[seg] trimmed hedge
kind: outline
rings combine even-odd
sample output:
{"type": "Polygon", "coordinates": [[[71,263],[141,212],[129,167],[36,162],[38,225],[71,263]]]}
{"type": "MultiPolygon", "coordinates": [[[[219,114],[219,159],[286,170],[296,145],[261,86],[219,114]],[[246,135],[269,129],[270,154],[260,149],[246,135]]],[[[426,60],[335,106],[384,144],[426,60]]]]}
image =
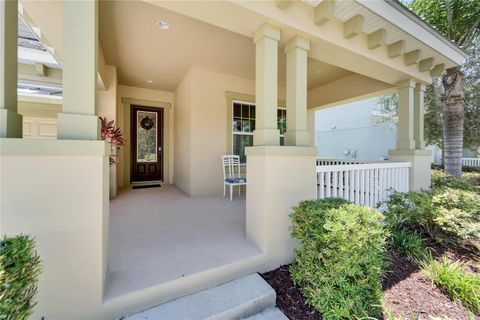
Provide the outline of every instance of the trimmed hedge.
{"type": "Polygon", "coordinates": [[[292,278],[296,284],[300,285],[307,302],[320,312],[324,319],[350,319],[381,316],[381,277],[385,264],[385,244],[387,235],[383,215],[371,208],[348,204],[344,199],[323,199],[325,200],[305,201],[296,206],[291,214],[292,224],[292,236],[300,241],[300,246],[296,251],[295,260],[291,267],[290,271],[292,278]]]}
{"type": "Polygon", "coordinates": [[[35,241],[28,236],[24,235],[14,237],[6,238],[0,241],[0,319],[11,320],[27,320],[31,314],[36,303],[33,298],[37,292],[37,279],[40,273],[40,260],[36,253],[35,246],[35,241]]]}

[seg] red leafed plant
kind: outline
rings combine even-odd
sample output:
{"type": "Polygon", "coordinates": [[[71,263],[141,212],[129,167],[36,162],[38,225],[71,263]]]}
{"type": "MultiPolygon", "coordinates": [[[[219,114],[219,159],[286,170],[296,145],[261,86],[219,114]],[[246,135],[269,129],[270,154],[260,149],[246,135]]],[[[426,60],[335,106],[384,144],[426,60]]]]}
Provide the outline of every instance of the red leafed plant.
{"type": "Polygon", "coordinates": [[[115,126],[114,120],[108,121],[106,117],[99,117],[101,121],[101,138],[111,145],[112,153],[110,157],[110,165],[114,165],[117,161],[117,157],[115,152],[114,152],[117,147],[125,146],[125,140],[121,131],[120,128],[116,127],[115,126]]]}

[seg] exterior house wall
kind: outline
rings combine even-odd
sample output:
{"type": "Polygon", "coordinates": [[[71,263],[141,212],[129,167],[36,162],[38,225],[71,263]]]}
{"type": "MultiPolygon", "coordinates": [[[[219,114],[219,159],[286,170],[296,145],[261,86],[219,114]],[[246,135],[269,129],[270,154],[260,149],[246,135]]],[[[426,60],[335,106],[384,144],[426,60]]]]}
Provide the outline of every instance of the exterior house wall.
{"type": "Polygon", "coordinates": [[[364,100],[339,106],[320,110],[316,112],[316,144],[319,155],[323,157],[338,158],[353,158],[353,152],[357,153],[355,158],[366,160],[376,160],[388,158],[388,150],[396,148],[396,127],[389,124],[375,125],[372,121],[372,111],[376,105],[376,98],[364,100]]]}
{"type": "MultiPolygon", "coordinates": [[[[224,74],[196,67],[192,67],[189,71],[175,92],[175,99],[178,113],[175,117],[176,135],[175,142],[176,148],[175,159],[176,165],[174,183],[182,190],[191,196],[221,194],[223,186],[222,181],[221,155],[230,153],[233,151],[228,149],[228,139],[232,139],[231,133],[228,129],[228,125],[232,120],[228,118],[228,103],[227,92],[231,97],[238,93],[239,97],[247,95],[254,98],[255,86],[254,80],[224,74]]],[[[278,87],[278,99],[285,99],[285,87],[278,87]]]]}

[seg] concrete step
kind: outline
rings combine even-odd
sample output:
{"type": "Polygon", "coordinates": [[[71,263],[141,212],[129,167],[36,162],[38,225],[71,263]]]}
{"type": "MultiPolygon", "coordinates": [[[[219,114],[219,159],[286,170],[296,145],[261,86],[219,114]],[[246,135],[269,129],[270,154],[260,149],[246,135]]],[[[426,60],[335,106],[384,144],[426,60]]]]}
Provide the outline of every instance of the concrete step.
{"type": "Polygon", "coordinates": [[[244,319],[245,320],[289,320],[287,316],[285,316],[283,312],[279,309],[275,307],[276,308],[269,308],[257,314],[244,319]]]}
{"type": "Polygon", "coordinates": [[[198,320],[202,319],[215,320],[230,320],[243,319],[261,312],[275,306],[276,294],[274,290],[257,274],[253,274],[248,276],[234,280],[218,286],[195,293],[126,317],[125,320],[198,320]]]}

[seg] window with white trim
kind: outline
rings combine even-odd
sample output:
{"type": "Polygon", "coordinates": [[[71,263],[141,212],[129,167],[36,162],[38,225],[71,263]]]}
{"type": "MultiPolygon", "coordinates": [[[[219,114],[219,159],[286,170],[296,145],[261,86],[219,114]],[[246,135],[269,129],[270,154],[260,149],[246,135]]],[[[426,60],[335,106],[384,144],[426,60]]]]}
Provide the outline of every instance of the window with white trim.
{"type": "MultiPolygon", "coordinates": [[[[240,156],[241,163],[246,163],[245,147],[253,146],[253,132],[255,129],[255,104],[241,101],[233,101],[232,106],[232,113],[233,117],[232,122],[232,153],[240,156]]],[[[277,112],[277,127],[280,132],[280,145],[284,145],[284,134],[286,130],[286,108],[278,107],[277,112]]]]}

